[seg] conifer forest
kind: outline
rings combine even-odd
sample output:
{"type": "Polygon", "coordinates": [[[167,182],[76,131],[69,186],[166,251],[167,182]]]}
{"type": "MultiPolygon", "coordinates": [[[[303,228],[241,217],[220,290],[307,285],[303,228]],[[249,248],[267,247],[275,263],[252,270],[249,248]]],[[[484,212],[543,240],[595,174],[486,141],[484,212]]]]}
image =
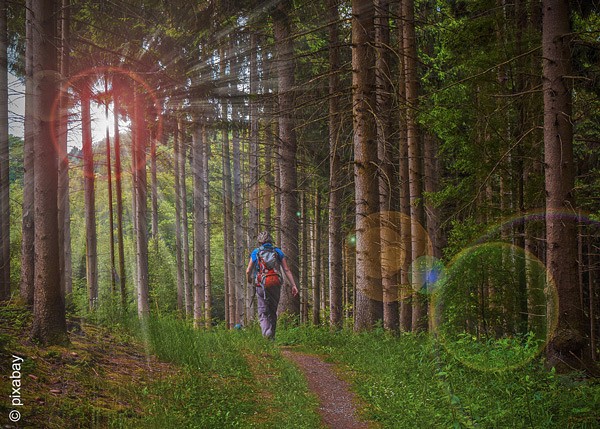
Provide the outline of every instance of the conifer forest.
{"type": "Polygon", "coordinates": [[[600,4],[599,0],[127,0],[0,0],[0,426],[8,428],[505,428],[591,428],[600,426],[600,4]],[[282,275],[276,337],[264,338],[261,291],[246,274],[263,230],[283,253],[295,285],[282,275]],[[347,407],[327,398],[350,396],[347,407]],[[307,364],[322,382],[313,384],[307,364]]]}

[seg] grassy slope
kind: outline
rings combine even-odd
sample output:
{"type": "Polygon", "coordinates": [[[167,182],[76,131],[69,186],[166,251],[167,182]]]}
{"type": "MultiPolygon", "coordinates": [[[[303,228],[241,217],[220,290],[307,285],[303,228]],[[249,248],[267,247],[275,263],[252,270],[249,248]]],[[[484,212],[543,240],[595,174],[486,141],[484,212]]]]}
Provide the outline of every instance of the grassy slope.
{"type": "Polygon", "coordinates": [[[318,428],[319,424],[314,396],[308,395],[305,381],[294,367],[282,358],[277,349],[254,332],[229,332],[222,330],[207,333],[195,331],[179,321],[167,320],[153,321],[145,330],[132,322],[129,327],[135,332],[133,336],[86,323],[79,332],[70,332],[70,346],[41,348],[27,339],[31,321],[30,313],[17,306],[0,306],[0,360],[2,364],[2,381],[0,390],[0,426],[8,423],[10,384],[7,373],[13,354],[26,358],[22,372],[22,400],[25,405],[18,408],[22,415],[19,427],[42,428],[97,428],[112,427],[135,428],[198,428],[261,427],[318,428]],[[144,338],[149,346],[144,348],[144,338]]]}

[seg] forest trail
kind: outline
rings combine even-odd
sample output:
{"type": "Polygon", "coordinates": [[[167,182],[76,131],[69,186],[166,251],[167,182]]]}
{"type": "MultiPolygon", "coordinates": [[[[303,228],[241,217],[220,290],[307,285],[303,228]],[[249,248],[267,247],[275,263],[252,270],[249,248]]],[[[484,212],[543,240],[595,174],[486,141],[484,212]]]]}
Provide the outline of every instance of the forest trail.
{"type": "Polygon", "coordinates": [[[374,423],[359,420],[356,406],[359,402],[357,397],[350,389],[348,383],[337,376],[333,364],[325,362],[316,356],[283,348],[282,355],[296,364],[306,377],[309,389],[318,396],[319,404],[319,413],[325,426],[332,429],[373,429],[377,427],[374,423]]]}

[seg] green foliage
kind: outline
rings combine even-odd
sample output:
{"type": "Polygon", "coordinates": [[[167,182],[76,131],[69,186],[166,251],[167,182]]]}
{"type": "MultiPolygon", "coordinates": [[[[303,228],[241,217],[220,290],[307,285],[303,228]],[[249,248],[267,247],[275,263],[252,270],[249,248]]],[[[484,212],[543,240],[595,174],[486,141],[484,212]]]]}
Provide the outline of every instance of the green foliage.
{"type": "Polygon", "coordinates": [[[159,238],[152,238],[149,244],[149,284],[151,305],[161,312],[173,313],[177,311],[177,294],[176,287],[177,283],[176,274],[176,268],[173,254],[168,250],[164,241],[159,238]]]}
{"type": "Polygon", "coordinates": [[[144,389],[141,393],[147,397],[148,414],[135,422],[125,421],[124,427],[188,427],[217,428],[227,427],[294,428],[319,428],[319,419],[314,410],[316,404],[313,397],[307,396],[306,382],[293,365],[283,359],[274,345],[263,338],[257,329],[250,329],[230,331],[221,328],[205,331],[195,329],[183,321],[168,317],[160,317],[141,322],[131,319],[128,325],[147,346],[147,352],[155,354],[163,360],[176,363],[183,368],[177,378],[162,380],[144,389]]]}
{"type": "MultiPolygon", "coordinates": [[[[354,388],[368,405],[366,415],[380,423],[383,428],[448,427],[466,428],[531,427],[557,428],[570,427],[591,427],[597,422],[600,403],[600,383],[574,375],[561,377],[547,371],[539,359],[530,359],[511,371],[479,371],[463,365],[438,342],[434,336],[405,334],[396,337],[381,331],[358,334],[347,331],[331,331],[326,328],[299,327],[279,330],[278,335],[280,341],[296,344],[309,351],[327,354],[330,359],[343,365],[344,373],[352,377],[354,388]]],[[[507,339],[498,349],[499,353],[488,356],[492,366],[502,366],[506,352],[524,353],[529,344],[507,339]]]]}

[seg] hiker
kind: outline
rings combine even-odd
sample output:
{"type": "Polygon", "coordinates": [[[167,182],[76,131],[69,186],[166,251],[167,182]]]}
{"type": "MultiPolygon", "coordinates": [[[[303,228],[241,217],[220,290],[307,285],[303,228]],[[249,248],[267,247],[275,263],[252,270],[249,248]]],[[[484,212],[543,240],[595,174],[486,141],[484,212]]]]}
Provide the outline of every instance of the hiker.
{"type": "Polygon", "coordinates": [[[277,320],[277,309],[280,297],[281,287],[284,283],[281,271],[282,268],[288,281],[292,286],[292,295],[295,296],[299,293],[292,274],[288,266],[287,260],[281,249],[273,245],[273,240],[269,233],[265,231],[259,234],[257,239],[259,247],[254,249],[251,254],[246,273],[248,283],[250,283],[254,285],[258,301],[258,309],[259,319],[263,336],[274,340],[277,320]]]}

